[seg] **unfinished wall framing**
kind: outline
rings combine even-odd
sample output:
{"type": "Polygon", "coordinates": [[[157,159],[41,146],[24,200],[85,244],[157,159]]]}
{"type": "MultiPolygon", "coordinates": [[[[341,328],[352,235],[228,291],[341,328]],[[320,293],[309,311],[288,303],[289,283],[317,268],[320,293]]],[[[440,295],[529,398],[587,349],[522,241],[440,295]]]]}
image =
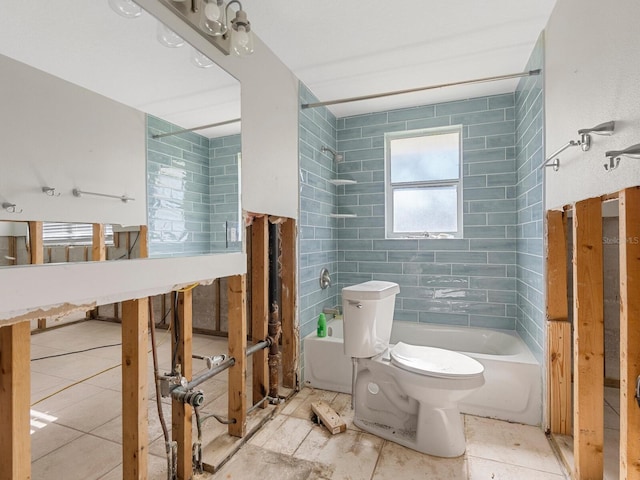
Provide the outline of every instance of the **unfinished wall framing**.
{"type": "Polygon", "coordinates": [[[619,217],[620,277],[620,397],[620,478],[640,480],[640,408],[635,399],[636,382],[640,374],[640,252],[640,187],[632,187],[611,195],[581,200],[561,211],[547,211],[547,295],[548,383],[549,427],[552,433],[573,435],[575,469],[573,475],[576,480],[603,478],[604,421],[603,414],[604,390],[604,339],[602,202],[618,198],[619,217]],[[567,299],[567,242],[566,219],[569,211],[573,212],[573,324],[568,322],[569,307],[567,299]],[[573,391],[569,390],[573,370],[573,391]],[[571,334],[573,339],[573,357],[571,353],[571,334]]]}

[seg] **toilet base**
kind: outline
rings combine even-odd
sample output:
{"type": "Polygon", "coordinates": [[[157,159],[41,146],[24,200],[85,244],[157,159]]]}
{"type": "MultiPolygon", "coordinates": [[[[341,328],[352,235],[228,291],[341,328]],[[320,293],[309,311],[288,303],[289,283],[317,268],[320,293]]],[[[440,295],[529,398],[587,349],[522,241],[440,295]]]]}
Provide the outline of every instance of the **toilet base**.
{"type": "MultiPolygon", "coordinates": [[[[363,430],[420,452],[435,456],[452,458],[462,455],[466,448],[463,420],[456,402],[446,401],[438,405],[425,401],[421,402],[409,396],[399,385],[396,378],[380,368],[375,375],[367,368],[360,368],[354,392],[355,403],[354,424],[363,430]]],[[[362,366],[372,366],[370,362],[361,361],[362,366]]],[[[425,396],[432,399],[435,395],[425,396]]]]}

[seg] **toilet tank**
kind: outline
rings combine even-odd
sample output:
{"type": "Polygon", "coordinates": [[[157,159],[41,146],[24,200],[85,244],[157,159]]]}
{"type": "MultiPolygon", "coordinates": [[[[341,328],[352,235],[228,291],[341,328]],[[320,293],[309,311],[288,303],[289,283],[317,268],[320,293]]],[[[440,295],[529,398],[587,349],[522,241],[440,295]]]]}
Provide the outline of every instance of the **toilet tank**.
{"type": "Polygon", "coordinates": [[[344,337],[344,351],[346,356],[360,358],[369,358],[381,353],[388,347],[391,333],[396,295],[399,291],[399,287],[396,283],[381,281],[371,281],[343,288],[342,293],[344,337]]]}

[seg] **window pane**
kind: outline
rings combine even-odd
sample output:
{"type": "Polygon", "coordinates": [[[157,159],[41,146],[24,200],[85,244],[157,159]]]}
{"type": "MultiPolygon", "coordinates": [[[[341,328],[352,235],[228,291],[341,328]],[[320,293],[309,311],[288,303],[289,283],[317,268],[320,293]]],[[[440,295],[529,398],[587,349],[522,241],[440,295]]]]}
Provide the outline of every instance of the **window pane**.
{"type": "Polygon", "coordinates": [[[458,214],[457,201],[457,186],[444,186],[440,187],[432,187],[393,189],[393,233],[428,233],[456,232],[458,228],[457,219],[458,214]]]}
{"type": "Polygon", "coordinates": [[[415,137],[391,139],[389,145],[390,155],[391,183],[442,180],[459,178],[459,132],[428,135],[415,137]]]}
{"type": "MultiPolygon", "coordinates": [[[[47,222],[43,222],[43,245],[91,245],[93,240],[93,224],[87,224],[61,223],[47,222]]],[[[113,244],[113,229],[111,224],[105,224],[105,244],[113,244]]]]}

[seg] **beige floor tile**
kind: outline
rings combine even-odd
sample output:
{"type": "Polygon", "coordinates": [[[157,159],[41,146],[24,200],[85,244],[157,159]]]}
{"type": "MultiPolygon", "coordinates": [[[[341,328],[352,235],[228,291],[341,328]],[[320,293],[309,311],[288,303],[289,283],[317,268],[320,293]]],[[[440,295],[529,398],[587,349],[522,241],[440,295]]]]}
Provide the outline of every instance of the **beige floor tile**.
{"type": "Polygon", "coordinates": [[[81,354],[75,354],[66,356],[31,362],[31,371],[73,380],[83,380],[97,373],[117,365],[120,361],[113,360],[81,354]]]}
{"type": "Polygon", "coordinates": [[[467,468],[464,456],[453,458],[442,458],[430,456],[407,448],[392,442],[385,441],[376,467],[371,480],[424,480],[428,479],[439,480],[467,480],[467,468]]]}
{"type": "Polygon", "coordinates": [[[307,436],[313,427],[313,423],[309,420],[305,420],[293,417],[280,416],[267,423],[250,441],[252,445],[261,447],[268,450],[288,455],[292,455],[307,436]]]}
{"type": "Polygon", "coordinates": [[[469,456],[480,457],[505,463],[557,474],[562,474],[562,470],[558,461],[555,456],[547,439],[541,429],[537,427],[519,424],[502,422],[496,420],[466,415],[465,419],[467,446],[466,452],[469,456]]]}
{"type": "Polygon", "coordinates": [[[384,441],[378,437],[362,432],[347,431],[339,434],[333,435],[321,426],[315,426],[294,453],[295,458],[321,463],[333,467],[334,471],[330,478],[334,480],[370,480],[377,461],[380,450],[384,441]]]}
{"type": "Polygon", "coordinates": [[[565,476],[561,474],[555,474],[543,471],[531,469],[519,466],[502,463],[491,460],[471,456],[467,456],[467,462],[469,470],[469,480],[565,480],[565,476]]]}
{"type": "Polygon", "coordinates": [[[94,395],[102,393],[104,389],[84,383],[85,382],[74,385],[68,380],[63,380],[63,382],[51,392],[43,392],[32,404],[32,409],[53,415],[57,415],[62,410],[68,407],[76,404],[94,395]],[[48,398],[46,396],[56,393],[48,398]]]}
{"type": "Polygon", "coordinates": [[[604,408],[604,427],[609,429],[618,430],[620,429],[620,416],[612,407],[605,403],[604,408]]]}
{"type": "Polygon", "coordinates": [[[247,444],[215,475],[215,478],[245,480],[260,478],[272,478],[280,480],[318,480],[331,479],[332,469],[324,465],[295,458],[258,447],[254,445],[247,444]]]}
{"type": "Polygon", "coordinates": [[[338,392],[325,391],[311,388],[304,398],[302,403],[290,414],[291,416],[306,420],[311,418],[312,413],[311,406],[312,402],[322,401],[331,404],[337,396],[338,392]]]}
{"type": "Polygon", "coordinates": [[[69,443],[82,435],[82,432],[51,422],[47,417],[36,413],[36,415],[31,415],[31,456],[32,462],[69,443]]]}
{"type": "Polygon", "coordinates": [[[604,391],[604,395],[605,401],[609,406],[613,408],[615,412],[619,415],[620,413],[620,389],[611,387],[605,387],[604,391]]]}
{"type": "Polygon", "coordinates": [[[56,416],[58,417],[57,424],[64,425],[85,432],[89,432],[121,415],[122,413],[122,400],[121,393],[109,390],[103,390],[99,393],[88,397],[72,405],[57,411],[56,416]]]}
{"type": "Polygon", "coordinates": [[[619,435],[620,433],[618,429],[612,429],[604,428],[604,480],[618,480],[620,471],[619,459],[620,459],[619,435]]]}
{"type": "Polygon", "coordinates": [[[115,443],[89,435],[83,435],[60,448],[44,456],[32,463],[32,479],[39,479],[89,480],[97,480],[115,468],[122,460],[122,451],[121,446],[115,443]]]}
{"type": "Polygon", "coordinates": [[[56,391],[61,387],[73,383],[73,381],[56,376],[37,372],[31,372],[31,376],[30,380],[31,384],[31,399],[32,403],[56,391]]]}
{"type": "MultiPolygon", "coordinates": [[[[122,416],[117,416],[106,423],[94,429],[90,433],[96,436],[118,443],[122,444],[122,416]]],[[[163,430],[159,418],[155,400],[149,400],[147,417],[148,425],[148,437],[150,443],[163,436],[163,430]]],[[[171,406],[162,403],[165,420],[168,430],[171,426],[171,406]]]]}
{"type": "MultiPolygon", "coordinates": [[[[167,462],[166,458],[153,455],[149,455],[147,467],[149,476],[145,477],[149,480],[167,480],[167,462]]],[[[122,480],[123,476],[122,473],[122,464],[119,464],[116,468],[112,470],[107,474],[98,480],[122,480]]],[[[212,478],[211,474],[206,474],[206,476],[199,477],[202,480],[212,478]]]]}

